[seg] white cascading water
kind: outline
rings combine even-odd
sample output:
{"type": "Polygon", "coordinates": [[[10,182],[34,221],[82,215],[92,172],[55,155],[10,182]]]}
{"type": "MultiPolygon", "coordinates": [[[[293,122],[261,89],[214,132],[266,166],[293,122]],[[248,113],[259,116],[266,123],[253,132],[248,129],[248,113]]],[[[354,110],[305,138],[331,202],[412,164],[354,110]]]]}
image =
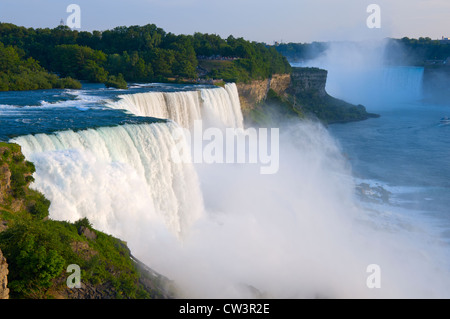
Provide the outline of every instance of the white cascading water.
{"type": "Polygon", "coordinates": [[[99,230],[127,238],[132,229],[124,229],[126,221],[130,221],[130,228],[133,220],[142,223],[146,220],[159,221],[167,227],[176,236],[180,237],[203,212],[203,200],[196,172],[192,164],[179,164],[172,150],[179,150],[184,141],[174,139],[173,131],[180,127],[174,123],[163,123],[130,125],[73,131],[64,131],[51,134],[42,134],[22,136],[10,141],[20,144],[27,159],[35,163],[37,171],[33,187],[44,193],[51,202],[50,217],[54,219],[75,221],[86,216],[99,230]]]}
{"type": "Polygon", "coordinates": [[[211,125],[238,128],[243,128],[243,120],[237,87],[234,83],[227,83],[224,88],[220,87],[208,89],[201,89],[197,91],[173,92],[153,92],[123,95],[119,96],[120,100],[107,104],[110,108],[123,109],[135,115],[167,119],[171,119],[184,128],[192,128],[193,124],[195,120],[204,120],[211,125]]]}
{"type": "Polygon", "coordinates": [[[189,128],[192,123],[196,120],[201,120],[201,115],[199,95],[197,91],[189,91],[187,92],[155,92],[120,95],[120,100],[109,104],[110,107],[120,109],[124,109],[133,114],[139,116],[152,117],[164,119],[171,119],[183,127],[189,128]]]}
{"type": "Polygon", "coordinates": [[[327,92],[333,96],[354,104],[362,104],[369,108],[382,105],[389,108],[389,103],[396,102],[415,101],[422,98],[422,91],[424,67],[415,67],[391,66],[384,61],[388,49],[385,40],[379,41],[370,41],[357,43],[343,42],[330,43],[327,50],[315,59],[299,65],[309,67],[318,67],[328,71],[326,87],[327,92]]]}
{"type": "Polygon", "coordinates": [[[387,67],[382,70],[382,77],[379,81],[380,86],[383,91],[384,95],[390,98],[405,100],[419,100],[423,95],[423,85],[424,67],[387,67]]]}
{"type": "Polygon", "coordinates": [[[201,89],[201,95],[203,104],[204,117],[212,124],[223,125],[221,126],[236,128],[243,128],[243,117],[237,88],[235,83],[230,83],[225,85],[225,88],[209,89],[201,89]],[[214,123],[218,121],[221,122],[214,123]]]}
{"type": "MultiPolygon", "coordinates": [[[[86,216],[96,228],[125,240],[135,256],[176,283],[180,297],[217,298],[253,298],[261,296],[268,298],[315,298],[320,297],[343,298],[450,297],[448,271],[436,267],[434,250],[439,248],[413,220],[405,220],[390,212],[380,214],[364,211],[354,198],[354,187],[349,168],[338,145],[321,124],[303,121],[283,124],[280,139],[280,169],[277,174],[263,175],[246,165],[204,165],[180,164],[176,155],[183,156],[186,141],[179,140],[179,125],[173,122],[122,126],[22,136],[11,141],[21,145],[25,156],[36,165],[34,188],[44,193],[51,202],[50,218],[73,221],[86,216]],[[382,289],[369,289],[367,267],[375,263],[382,268],[382,289]]],[[[242,116],[237,110],[238,101],[232,85],[222,89],[211,89],[195,92],[201,103],[194,99],[185,107],[194,108],[198,105],[204,117],[208,109],[225,123],[242,116]]],[[[175,100],[173,93],[148,93],[129,105],[150,107],[150,100],[160,101],[155,112],[160,112],[169,95],[175,100]]],[[[188,117],[180,116],[180,123],[189,123],[188,117]]],[[[185,98],[193,92],[181,92],[178,96],[185,98]]],[[[240,127],[239,118],[234,125],[240,127]]]]}
{"type": "Polygon", "coordinates": [[[352,69],[339,66],[328,67],[328,74],[326,90],[331,95],[355,104],[362,104],[369,107],[377,104],[396,101],[414,101],[422,98],[422,90],[424,69],[421,67],[414,68],[402,67],[376,67],[368,66],[364,68],[358,68],[352,69]]]}

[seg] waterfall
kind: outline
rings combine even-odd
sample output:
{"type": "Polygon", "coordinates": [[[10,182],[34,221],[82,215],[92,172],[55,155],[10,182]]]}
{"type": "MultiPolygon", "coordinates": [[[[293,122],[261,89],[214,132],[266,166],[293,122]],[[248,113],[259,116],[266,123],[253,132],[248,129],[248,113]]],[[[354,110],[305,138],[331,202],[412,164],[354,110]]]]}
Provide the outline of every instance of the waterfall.
{"type": "Polygon", "coordinates": [[[235,83],[225,84],[225,88],[209,89],[202,89],[201,94],[204,112],[208,123],[220,125],[221,124],[226,127],[243,128],[243,119],[238,92],[235,83]]]}
{"type": "Polygon", "coordinates": [[[36,177],[33,187],[44,193],[51,202],[50,215],[52,219],[73,221],[86,217],[99,229],[126,239],[131,230],[124,230],[126,221],[134,220],[137,224],[148,220],[159,221],[177,236],[181,236],[203,212],[203,201],[196,172],[192,164],[179,164],[172,150],[180,150],[180,140],[175,140],[173,132],[179,127],[174,123],[164,123],[130,125],[73,131],[63,131],[52,134],[42,134],[22,136],[10,141],[21,145],[24,155],[36,165],[36,177]]]}
{"type": "Polygon", "coordinates": [[[280,168],[277,174],[263,175],[248,165],[194,165],[179,160],[189,146],[179,133],[180,125],[190,125],[192,118],[219,120],[224,124],[240,126],[239,100],[235,85],[228,85],[224,88],[172,93],[147,93],[140,95],[128,95],[117,102],[134,114],[175,119],[167,123],[135,124],[22,136],[10,140],[21,145],[25,157],[36,165],[35,181],[32,187],[42,192],[51,201],[50,219],[72,221],[87,217],[95,228],[124,240],[135,256],[174,282],[181,297],[206,298],[449,298],[448,268],[441,268],[438,250],[447,248],[433,237],[427,237],[427,226],[419,226],[413,217],[406,219],[389,208],[378,213],[376,207],[367,211],[355,200],[353,177],[340,147],[321,123],[305,121],[285,123],[279,140],[280,168]],[[367,271],[369,264],[382,266],[382,289],[370,289],[367,283],[373,274],[367,271]]]}
{"type": "Polygon", "coordinates": [[[332,95],[355,104],[362,104],[367,106],[371,106],[375,103],[381,105],[387,105],[392,102],[397,102],[416,101],[421,99],[423,95],[422,92],[424,68],[418,67],[370,67],[358,69],[344,69],[334,66],[329,68],[326,91],[332,95]]]}
{"type": "Polygon", "coordinates": [[[119,109],[124,109],[133,114],[139,116],[153,117],[165,119],[171,119],[183,127],[189,128],[194,121],[201,119],[200,102],[200,98],[197,91],[190,91],[186,92],[154,92],[120,95],[120,100],[114,103],[110,103],[108,106],[119,109]]]}
{"type": "Polygon", "coordinates": [[[422,92],[424,67],[394,66],[386,63],[386,58],[391,54],[387,40],[380,41],[342,42],[329,43],[326,51],[315,59],[306,62],[301,66],[308,67],[318,67],[328,71],[326,90],[332,96],[354,104],[364,104],[370,110],[374,108],[378,109],[389,108],[391,103],[414,102],[423,98],[422,92]]]}
{"type": "Polygon", "coordinates": [[[423,94],[422,90],[423,84],[424,67],[390,67],[383,69],[380,84],[382,90],[388,95],[398,99],[416,100],[421,98],[423,94]]]}
{"type": "Polygon", "coordinates": [[[42,192],[51,202],[50,219],[75,221],[86,216],[97,229],[127,240],[141,230],[150,227],[138,227],[142,224],[161,225],[160,229],[168,230],[179,239],[189,232],[193,223],[201,217],[204,211],[203,197],[196,169],[191,162],[179,159],[190,153],[189,140],[181,133],[180,128],[191,128],[196,120],[203,120],[204,126],[213,125],[224,127],[243,128],[243,121],[237,88],[234,83],[222,87],[173,92],[154,92],[120,95],[117,102],[107,102],[110,107],[117,109],[124,109],[137,116],[155,117],[172,120],[165,123],[141,124],[131,124],[91,129],[59,131],[51,134],[24,135],[10,140],[20,145],[27,159],[36,165],[34,188],[42,192]]]}
{"type": "Polygon", "coordinates": [[[146,116],[167,119],[171,119],[184,128],[192,128],[193,124],[195,120],[203,120],[210,125],[238,128],[243,128],[243,120],[237,87],[234,83],[229,83],[222,87],[176,92],[152,92],[132,94],[120,95],[118,101],[109,103],[107,106],[118,109],[123,109],[138,116],[146,116]]]}

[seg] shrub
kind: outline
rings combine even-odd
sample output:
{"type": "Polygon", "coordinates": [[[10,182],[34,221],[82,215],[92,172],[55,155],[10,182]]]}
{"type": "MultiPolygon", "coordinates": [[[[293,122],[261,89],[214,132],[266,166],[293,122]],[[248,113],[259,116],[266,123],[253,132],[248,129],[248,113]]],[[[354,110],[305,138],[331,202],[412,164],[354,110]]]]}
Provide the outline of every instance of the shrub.
{"type": "Polygon", "coordinates": [[[52,234],[39,223],[30,224],[26,223],[21,223],[13,226],[0,234],[0,243],[2,243],[2,250],[8,261],[9,267],[9,274],[8,278],[9,284],[12,294],[25,297],[44,289],[49,288],[52,284],[51,280],[61,274],[65,261],[63,257],[57,251],[52,234]]]}
{"type": "Polygon", "coordinates": [[[38,219],[43,219],[49,215],[49,208],[51,203],[50,202],[43,194],[39,193],[37,193],[37,197],[33,202],[33,204],[29,207],[29,211],[33,216],[34,217],[38,219]]]}
{"type": "Polygon", "coordinates": [[[108,87],[112,87],[122,89],[127,89],[128,87],[127,83],[124,79],[123,75],[121,74],[120,74],[117,76],[112,75],[108,77],[107,81],[105,81],[105,86],[108,87]]]}

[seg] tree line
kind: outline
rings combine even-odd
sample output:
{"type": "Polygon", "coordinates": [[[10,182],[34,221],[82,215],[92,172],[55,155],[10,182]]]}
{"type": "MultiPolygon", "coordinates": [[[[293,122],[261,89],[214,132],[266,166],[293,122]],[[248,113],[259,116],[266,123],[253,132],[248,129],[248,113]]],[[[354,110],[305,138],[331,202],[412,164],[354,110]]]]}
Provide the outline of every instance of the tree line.
{"type": "Polygon", "coordinates": [[[450,57],[450,41],[434,40],[428,37],[422,37],[415,39],[406,37],[399,39],[390,39],[387,46],[387,60],[392,64],[403,64],[421,66],[432,60],[439,60],[444,61],[450,57]]]}
{"type": "Polygon", "coordinates": [[[110,84],[116,86],[127,82],[148,82],[186,79],[195,80],[198,76],[199,56],[210,56],[233,57],[232,62],[223,67],[211,71],[207,76],[235,82],[266,78],[275,73],[290,73],[290,66],[286,58],[273,48],[261,43],[253,42],[231,36],[225,39],[213,34],[176,35],[165,31],[153,24],[141,26],[121,26],[110,30],[93,32],[72,30],[66,26],[59,26],[55,28],[27,28],[7,23],[0,23],[0,41],[4,47],[15,51],[25,61],[31,58],[41,69],[65,78],[110,84]]]}
{"type": "Polygon", "coordinates": [[[0,91],[18,90],[33,90],[40,89],[63,88],[81,88],[80,82],[69,77],[61,78],[54,74],[47,72],[36,60],[31,57],[25,58],[22,50],[9,46],[4,46],[0,41],[0,91]]]}
{"type": "MultiPolygon", "coordinates": [[[[428,37],[421,37],[417,39],[405,37],[398,39],[390,38],[384,39],[384,60],[386,64],[395,65],[408,65],[421,66],[432,60],[437,60],[444,61],[450,57],[450,41],[434,40],[428,37]]],[[[282,43],[273,47],[290,61],[302,61],[314,59],[325,53],[329,47],[331,42],[314,42],[310,43],[282,43]]]]}

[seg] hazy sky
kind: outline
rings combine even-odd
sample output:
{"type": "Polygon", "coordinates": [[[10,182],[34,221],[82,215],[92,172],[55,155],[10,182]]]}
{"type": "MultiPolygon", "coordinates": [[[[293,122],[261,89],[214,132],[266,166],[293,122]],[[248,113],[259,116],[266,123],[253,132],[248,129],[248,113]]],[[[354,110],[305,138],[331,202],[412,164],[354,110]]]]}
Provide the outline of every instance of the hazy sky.
{"type": "Polygon", "coordinates": [[[275,41],[300,42],[339,40],[356,40],[386,37],[414,37],[427,36],[434,39],[450,35],[450,0],[222,0],[91,0],[0,0],[0,21],[31,27],[56,27],[62,18],[65,22],[70,13],[65,12],[69,4],[78,4],[81,9],[81,31],[103,30],[124,25],[141,25],[153,23],[167,31],[177,34],[191,34],[195,32],[214,33],[226,37],[231,34],[237,37],[241,36],[249,40],[271,43],[275,41]],[[367,6],[373,3],[381,7],[381,29],[369,29],[365,23],[370,14],[366,12],[367,6]]]}

